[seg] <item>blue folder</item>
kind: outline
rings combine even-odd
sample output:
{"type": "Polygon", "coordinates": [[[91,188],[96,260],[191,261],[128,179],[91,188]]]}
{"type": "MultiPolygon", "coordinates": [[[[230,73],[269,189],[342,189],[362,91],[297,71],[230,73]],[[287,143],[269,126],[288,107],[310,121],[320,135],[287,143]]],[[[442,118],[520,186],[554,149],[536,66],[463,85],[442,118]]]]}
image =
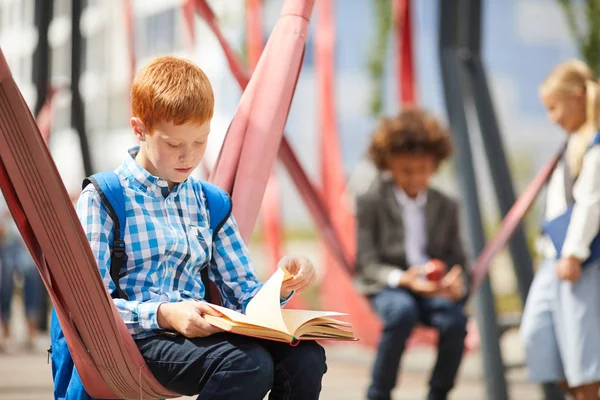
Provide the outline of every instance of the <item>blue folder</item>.
{"type": "MultiPolygon", "coordinates": [[[[554,219],[543,223],[542,228],[542,232],[548,235],[556,250],[558,259],[561,257],[562,250],[571,218],[574,204],[571,204],[565,213],[554,219]]],[[[582,264],[582,266],[592,263],[600,258],[600,233],[598,233],[590,245],[590,256],[582,264]]],[[[600,143],[600,132],[598,132],[588,147],[591,148],[600,143]]]]}
{"type": "MultiPolygon", "coordinates": [[[[561,257],[562,250],[573,211],[573,205],[571,205],[565,213],[554,219],[546,222],[543,226],[543,232],[546,233],[552,242],[557,252],[558,258],[561,257]]],[[[590,246],[590,250],[591,252],[589,258],[582,262],[582,266],[592,263],[600,258],[600,233],[593,240],[590,246]]]]}

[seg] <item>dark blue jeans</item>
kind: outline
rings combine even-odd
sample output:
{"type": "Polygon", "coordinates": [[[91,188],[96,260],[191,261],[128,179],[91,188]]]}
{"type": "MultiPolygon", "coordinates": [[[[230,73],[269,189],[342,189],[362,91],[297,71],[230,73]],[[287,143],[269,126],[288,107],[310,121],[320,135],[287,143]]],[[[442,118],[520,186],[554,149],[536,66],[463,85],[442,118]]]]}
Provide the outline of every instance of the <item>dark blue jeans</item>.
{"type": "Polygon", "coordinates": [[[27,319],[37,321],[42,311],[40,295],[43,283],[36,267],[26,247],[20,239],[12,238],[9,243],[4,242],[0,244],[0,320],[5,323],[9,323],[11,318],[11,309],[13,297],[14,285],[14,274],[22,276],[24,283],[24,290],[23,294],[24,306],[27,319]]]}
{"type": "Polygon", "coordinates": [[[197,400],[241,399],[262,400],[271,389],[270,399],[293,400],[306,400],[319,399],[322,377],[326,371],[325,351],[318,343],[311,341],[304,341],[295,347],[279,342],[265,341],[243,336],[224,333],[220,333],[204,338],[188,339],[182,336],[176,337],[157,336],[136,341],[138,346],[150,369],[160,383],[170,390],[185,395],[199,395],[197,400]]]}
{"type": "Polygon", "coordinates": [[[396,384],[400,361],[405,347],[405,343],[416,324],[420,322],[439,330],[438,357],[430,381],[429,400],[445,400],[454,383],[463,354],[467,320],[463,310],[462,304],[442,298],[429,298],[421,297],[405,289],[390,289],[385,290],[371,298],[371,303],[378,314],[382,317],[384,324],[381,340],[379,344],[372,375],[372,381],[368,391],[368,399],[373,400],[389,400],[393,389],[396,384]]]}

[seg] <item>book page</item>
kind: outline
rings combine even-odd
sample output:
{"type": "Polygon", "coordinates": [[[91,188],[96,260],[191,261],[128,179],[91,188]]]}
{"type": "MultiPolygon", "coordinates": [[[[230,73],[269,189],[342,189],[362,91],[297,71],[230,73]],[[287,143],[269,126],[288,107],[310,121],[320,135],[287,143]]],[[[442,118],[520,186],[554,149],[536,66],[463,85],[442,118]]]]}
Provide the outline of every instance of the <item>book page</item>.
{"type": "Polygon", "coordinates": [[[245,314],[209,303],[208,305],[222,313],[222,318],[208,315],[204,316],[207,321],[213,325],[230,332],[245,335],[271,340],[278,340],[291,343],[299,339],[305,340],[324,338],[338,340],[355,340],[350,323],[337,320],[330,317],[348,315],[344,313],[325,311],[301,310],[282,310],[280,304],[280,292],[283,281],[292,278],[287,270],[279,268],[262,287],[252,300],[247,305],[245,314]]]}
{"type": "Polygon", "coordinates": [[[290,344],[294,339],[293,336],[283,332],[268,328],[264,328],[260,326],[233,321],[229,319],[221,317],[217,317],[209,315],[205,315],[205,319],[212,325],[222,329],[227,332],[265,339],[283,341],[290,344]]]}
{"type": "Polygon", "coordinates": [[[299,327],[311,320],[323,317],[327,317],[347,315],[347,314],[336,312],[322,311],[300,310],[293,310],[295,309],[287,310],[281,310],[283,319],[286,324],[289,334],[295,334],[299,327]]]}
{"type": "MultiPolygon", "coordinates": [[[[270,324],[260,322],[248,316],[237,311],[233,310],[220,306],[208,303],[211,307],[220,312],[228,319],[237,323],[268,328],[273,328],[270,324]]],[[[204,318],[208,320],[213,320],[216,318],[223,318],[221,317],[216,317],[208,315],[204,315],[204,318]]]]}
{"type": "Polygon", "coordinates": [[[289,272],[283,268],[278,268],[276,271],[263,286],[260,290],[248,304],[246,308],[246,315],[256,324],[263,324],[274,329],[291,334],[283,318],[280,302],[280,294],[282,282],[291,278],[289,272]]]}

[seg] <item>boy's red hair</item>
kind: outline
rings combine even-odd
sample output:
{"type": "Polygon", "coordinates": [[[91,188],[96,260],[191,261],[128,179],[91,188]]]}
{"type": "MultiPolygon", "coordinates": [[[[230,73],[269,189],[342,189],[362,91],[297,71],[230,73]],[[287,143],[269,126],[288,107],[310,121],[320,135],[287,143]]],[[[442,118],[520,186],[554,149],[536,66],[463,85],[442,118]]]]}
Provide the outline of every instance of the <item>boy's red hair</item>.
{"type": "Polygon", "coordinates": [[[200,68],[190,61],[185,59],[171,56],[165,56],[154,59],[142,68],[135,76],[132,87],[132,114],[141,120],[150,134],[156,124],[162,122],[172,122],[176,125],[191,123],[203,124],[212,118],[214,110],[214,97],[211,85],[208,78],[200,68]]]}

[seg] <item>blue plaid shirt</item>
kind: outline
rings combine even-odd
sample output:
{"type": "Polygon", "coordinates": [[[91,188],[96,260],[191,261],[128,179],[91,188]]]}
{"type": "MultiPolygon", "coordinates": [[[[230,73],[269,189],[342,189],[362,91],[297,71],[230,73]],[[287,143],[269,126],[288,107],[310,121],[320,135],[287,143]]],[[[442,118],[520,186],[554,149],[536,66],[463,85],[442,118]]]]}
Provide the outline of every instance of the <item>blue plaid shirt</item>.
{"type": "MultiPolygon", "coordinates": [[[[200,180],[191,177],[170,191],[166,181],[151,175],[134,160],[139,148],[132,148],[130,155],[116,171],[124,188],[127,223],[124,238],[128,259],[121,271],[120,285],[130,300],[114,299],[115,304],[133,337],[138,339],[154,335],[152,331],[160,329],[157,320],[157,309],[161,303],[204,298],[205,289],[200,276],[200,269],[208,264],[210,277],[219,288],[223,306],[243,312],[248,302],[262,286],[257,278],[246,247],[239,233],[233,215],[228,219],[213,241],[200,180]]],[[[88,185],[83,191],[77,205],[77,212],[91,246],[105,284],[111,292],[116,290],[110,276],[110,244],[113,239],[113,223],[93,185],[88,185]]]]}

